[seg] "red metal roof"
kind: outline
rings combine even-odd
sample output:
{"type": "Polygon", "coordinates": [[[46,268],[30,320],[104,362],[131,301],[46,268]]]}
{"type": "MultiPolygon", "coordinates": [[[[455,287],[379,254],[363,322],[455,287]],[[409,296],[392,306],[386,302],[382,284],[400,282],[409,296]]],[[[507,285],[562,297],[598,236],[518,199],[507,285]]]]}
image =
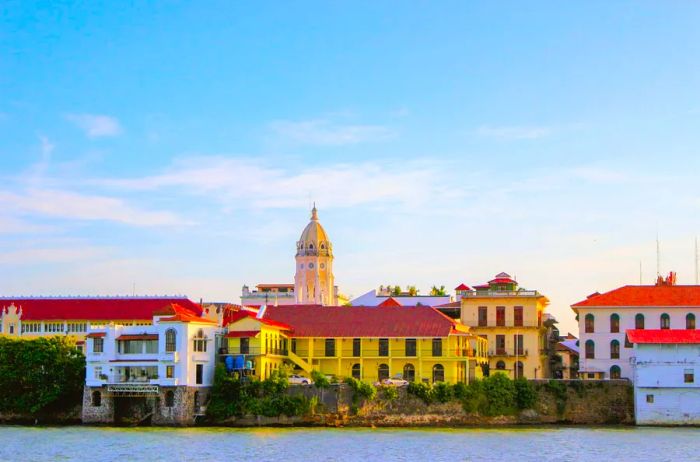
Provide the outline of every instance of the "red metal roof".
{"type": "Polygon", "coordinates": [[[631,343],[648,344],[700,344],[700,330],[661,329],[653,330],[632,329],[627,331],[627,337],[631,343]]]}
{"type": "Polygon", "coordinates": [[[162,318],[159,320],[162,322],[185,322],[183,323],[194,322],[216,324],[216,322],[206,318],[204,318],[194,313],[190,309],[185,308],[178,304],[171,304],[170,308],[172,311],[173,316],[162,318]]]}
{"type": "Polygon", "coordinates": [[[377,306],[380,307],[399,307],[403,305],[400,305],[402,304],[392,297],[389,297],[377,306]]]}
{"type": "Polygon", "coordinates": [[[471,288],[465,284],[463,283],[461,284],[454,289],[456,290],[471,290],[471,288]]]}
{"type": "Polygon", "coordinates": [[[116,340],[120,341],[131,340],[158,340],[158,335],[156,334],[124,334],[116,338],[116,340]]]}
{"type": "Polygon", "coordinates": [[[104,320],[151,320],[155,313],[164,309],[173,304],[177,304],[199,315],[203,311],[199,305],[184,297],[167,297],[161,298],[141,297],[107,298],[84,298],[32,298],[0,299],[0,309],[8,310],[13,305],[21,310],[21,319],[25,321],[30,320],[87,320],[91,321],[104,320]]]}
{"type": "Polygon", "coordinates": [[[225,337],[230,338],[252,337],[258,336],[257,335],[261,332],[258,330],[256,331],[233,331],[226,334],[225,337]]]}
{"type": "Polygon", "coordinates": [[[572,305],[573,308],[582,307],[621,307],[625,306],[636,307],[683,307],[700,306],[700,286],[687,285],[661,286],[641,286],[627,285],[602,294],[595,293],[584,300],[572,305]]]}
{"type": "Polygon", "coordinates": [[[287,306],[268,307],[265,313],[265,319],[278,321],[290,325],[293,330],[291,336],[297,337],[447,337],[456,324],[453,320],[431,307],[361,307],[302,305],[289,305],[287,306]]]}
{"type": "MultiPolygon", "coordinates": [[[[257,318],[257,313],[247,310],[240,310],[232,313],[227,317],[228,321],[223,325],[227,325],[229,324],[245,318],[253,318],[257,320],[266,325],[276,327],[287,330],[290,330],[291,328],[288,324],[272,319],[267,318],[267,316],[261,319],[257,318]]],[[[268,307],[267,310],[268,310],[272,307],[268,307]]]]}

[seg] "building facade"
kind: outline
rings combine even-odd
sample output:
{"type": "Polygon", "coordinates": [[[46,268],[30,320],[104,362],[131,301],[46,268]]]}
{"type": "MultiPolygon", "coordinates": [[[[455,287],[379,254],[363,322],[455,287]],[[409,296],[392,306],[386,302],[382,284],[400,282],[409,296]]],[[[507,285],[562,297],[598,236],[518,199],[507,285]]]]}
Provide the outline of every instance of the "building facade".
{"type": "Polygon", "coordinates": [[[337,304],[337,288],[335,284],[333,269],[333,251],[332,244],[325,230],[319,221],[316,206],[312,210],[310,222],[303,231],[297,244],[297,249],[295,257],[296,263],[296,268],[294,290],[296,297],[297,304],[316,304],[332,306],[337,304]]]}
{"type": "Polygon", "coordinates": [[[215,322],[195,314],[190,310],[174,304],[156,313],[149,325],[127,326],[110,323],[101,327],[90,328],[87,333],[86,356],[86,378],[83,402],[83,423],[112,423],[128,421],[132,423],[147,421],[160,424],[192,424],[196,417],[204,414],[206,401],[213,379],[217,349],[215,343],[219,328],[215,322]]]}
{"type": "Polygon", "coordinates": [[[295,288],[294,284],[258,284],[253,291],[247,286],[243,286],[241,297],[241,304],[245,306],[258,307],[265,305],[291,305],[296,304],[295,288]]]}
{"type": "Polygon", "coordinates": [[[547,298],[537,291],[519,288],[517,282],[506,273],[501,273],[486,284],[474,286],[472,290],[463,292],[461,302],[461,320],[464,325],[469,326],[471,332],[488,340],[489,372],[499,371],[507,374],[512,378],[524,377],[530,379],[545,378],[549,377],[547,354],[547,329],[543,322],[546,307],[549,302],[547,298]]]}
{"type": "Polygon", "coordinates": [[[602,294],[596,293],[571,306],[577,316],[579,329],[580,365],[579,372],[582,379],[602,379],[633,378],[633,368],[630,361],[634,354],[632,345],[626,337],[626,331],[633,329],[674,329],[695,330],[696,320],[700,315],[700,286],[675,285],[675,274],[671,273],[666,279],[658,278],[656,285],[636,285],[624,286],[602,294]]]}
{"type": "Polygon", "coordinates": [[[259,312],[244,310],[229,319],[226,337],[228,341],[225,354],[233,356],[243,355],[254,377],[264,379],[286,364],[308,375],[313,369],[339,378],[350,377],[372,382],[392,377],[402,377],[409,381],[434,382],[467,382],[481,376],[481,367],[486,361],[486,342],[455,321],[428,307],[327,307],[307,305],[267,307],[259,312]]]}
{"type": "Polygon", "coordinates": [[[634,345],[632,357],[636,424],[641,425],[700,425],[700,356],[700,332],[695,330],[633,330],[626,331],[629,341],[634,345]]]}

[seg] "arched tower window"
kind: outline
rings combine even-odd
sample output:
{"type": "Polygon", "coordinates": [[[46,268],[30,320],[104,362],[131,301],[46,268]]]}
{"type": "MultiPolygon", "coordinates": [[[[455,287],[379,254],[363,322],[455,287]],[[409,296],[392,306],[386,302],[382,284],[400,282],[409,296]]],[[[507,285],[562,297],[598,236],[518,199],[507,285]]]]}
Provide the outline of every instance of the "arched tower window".
{"type": "Polygon", "coordinates": [[[610,343],[610,358],[613,359],[619,359],[620,357],[620,344],[618,340],[612,340],[610,343]]]}
{"type": "Polygon", "coordinates": [[[638,313],[635,317],[635,329],[644,329],[645,323],[644,315],[640,313],[638,313]]]}
{"type": "Polygon", "coordinates": [[[595,344],[593,340],[587,340],[585,344],[585,355],[586,359],[595,359],[595,344]]]}
{"type": "Polygon", "coordinates": [[[585,316],[585,333],[594,333],[594,319],[595,319],[593,314],[590,313],[585,316]]]}
{"type": "Polygon", "coordinates": [[[668,314],[664,313],[660,316],[660,328],[663,329],[670,329],[670,317],[668,314]]]}
{"type": "Polygon", "coordinates": [[[614,313],[610,316],[610,332],[613,333],[619,333],[620,323],[620,318],[618,314],[614,313]]]}
{"type": "Polygon", "coordinates": [[[688,313],[686,317],[686,329],[689,330],[694,330],[695,328],[695,315],[692,313],[688,313]]]}

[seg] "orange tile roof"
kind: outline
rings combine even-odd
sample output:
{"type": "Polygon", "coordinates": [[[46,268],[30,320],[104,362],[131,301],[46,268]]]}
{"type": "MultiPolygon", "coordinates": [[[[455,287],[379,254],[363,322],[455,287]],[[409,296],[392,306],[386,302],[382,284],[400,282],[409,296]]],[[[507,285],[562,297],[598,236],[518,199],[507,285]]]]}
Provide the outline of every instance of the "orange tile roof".
{"type": "Polygon", "coordinates": [[[192,311],[177,304],[171,304],[167,309],[171,312],[166,314],[174,315],[165,318],[161,318],[159,322],[186,322],[184,323],[192,322],[216,324],[216,322],[206,318],[201,317],[194,313],[192,311]]]}
{"type": "Polygon", "coordinates": [[[700,344],[700,331],[696,330],[664,329],[651,330],[633,329],[627,331],[627,337],[631,343],[646,344],[700,344]]]}
{"type": "Polygon", "coordinates": [[[668,307],[683,307],[700,306],[700,286],[691,285],[655,286],[649,286],[627,285],[602,294],[595,293],[584,300],[572,305],[572,308],[585,307],[668,307]]]}

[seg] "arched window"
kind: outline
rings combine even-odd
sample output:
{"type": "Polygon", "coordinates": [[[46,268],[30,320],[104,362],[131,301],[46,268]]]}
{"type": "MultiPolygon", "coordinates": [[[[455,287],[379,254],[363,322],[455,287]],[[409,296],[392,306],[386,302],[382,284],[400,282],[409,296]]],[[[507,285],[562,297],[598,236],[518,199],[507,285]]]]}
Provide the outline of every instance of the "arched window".
{"type": "Polygon", "coordinates": [[[644,329],[644,323],[645,325],[644,319],[644,315],[640,313],[638,313],[635,317],[635,329],[644,329]]]}
{"type": "Polygon", "coordinates": [[[496,369],[499,370],[505,370],[505,362],[501,360],[499,360],[496,364],[496,369]]]}
{"type": "Polygon", "coordinates": [[[613,359],[619,359],[620,357],[620,344],[618,340],[612,340],[610,343],[610,358],[613,359]]]}
{"type": "Polygon", "coordinates": [[[166,330],[165,337],[165,352],[176,352],[176,333],[175,329],[169,328],[171,329],[166,330]]]}
{"type": "Polygon", "coordinates": [[[620,379],[621,377],[621,370],[619,366],[615,365],[613,365],[610,369],[610,379],[620,379]]]}
{"type": "Polygon", "coordinates": [[[409,363],[404,366],[403,371],[403,379],[408,381],[411,382],[415,381],[415,367],[411,364],[409,363]]]}
{"type": "Polygon", "coordinates": [[[620,323],[620,318],[618,314],[614,313],[610,316],[610,332],[613,333],[619,333],[620,323]]]}
{"type": "Polygon", "coordinates": [[[444,372],[444,368],[441,364],[437,364],[433,366],[432,376],[433,382],[433,383],[440,382],[444,382],[445,380],[444,372]]]}
{"type": "Polygon", "coordinates": [[[174,392],[171,390],[165,392],[165,406],[169,408],[174,407],[174,392]]]}
{"type": "Polygon", "coordinates": [[[389,366],[386,364],[380,364],[378,367],[378,377],[379,381],[390,378],[389,377],[389,366]]]}
{"type": "Polygon", "coordinates": [[[518,378],[522,378],[524,374],[524,366],[522,362],[521,361],[517,361],[514,365],[514,375],[516,379],[518,378]]]}
{"type": "Polygon", "coordinates": [[[97,407],[101,406],[101,392],[99,391],[94,391],[93,390],[91,402],[92,400],[92,406],[97,407]]]}
{"type": "Polygon", "coordinates": [[[357,363],[352,366],[352,370],[351,374],[353,378],[358,379],[358,380],[361,379],[361,367],[359,363],[357,363]]]}
{"type": "Polygon", "coordinates": [[[585,355],[586,359],[595,359],[595,344],[593,340],[587,340],[585,344],[585,355]]]}
{"type": "Polygon", "coordinates": [[[589,313],[585,317],[585,333],[594,333],[594,315],[589,313]]]}
{"type": "Polygon", "coordinates": [[[665,313],[660,316],[660,328],[663,329],[670,329],[670,316],[665,313]]]}
{"type": "Polygon", "coordinates": [[[695,330],[695,316],[693,313],[689,313],[686,317],[686,329],[689,330],[695,330]]]}

